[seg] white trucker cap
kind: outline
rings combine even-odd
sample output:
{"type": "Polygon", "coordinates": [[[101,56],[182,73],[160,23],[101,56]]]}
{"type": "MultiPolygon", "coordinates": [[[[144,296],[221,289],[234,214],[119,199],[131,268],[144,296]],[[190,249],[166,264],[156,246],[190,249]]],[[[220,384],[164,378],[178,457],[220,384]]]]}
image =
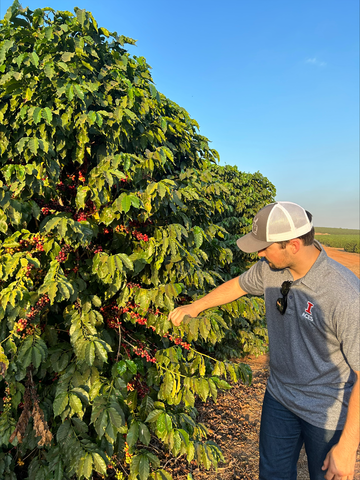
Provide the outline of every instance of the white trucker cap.
{"type": "Polygon", "coordinates": [[[306,212],[301,206],[291,202],[276,202],[265,206],[260,210],[254,218],[251,232],[237,240],[237,244],[240,249],[246,253],[253,253],[266,248],[273,243],[290,240],[301,236],[307,233],[311,230],[313,225],[306,212]]]}

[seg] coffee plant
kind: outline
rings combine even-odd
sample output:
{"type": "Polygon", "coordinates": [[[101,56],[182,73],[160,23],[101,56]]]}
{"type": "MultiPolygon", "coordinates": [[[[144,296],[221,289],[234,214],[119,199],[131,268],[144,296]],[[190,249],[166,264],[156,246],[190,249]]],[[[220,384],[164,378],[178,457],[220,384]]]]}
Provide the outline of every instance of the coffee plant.
{"type": "Polygon", "coordinates": [[[215,356],[223,341],[234,345],[233,352],[248,351],[265,337],[259,326],[265,317],[262,299],[244,298],[186,321],[176,328],[166,318],[175,306],[193,301],[245,267],[249,259],[237,253],[233,264],[234,237],[249,231],[254,212],[273,199],[274,187],[259,174],[247,175],[217,165],[218,155],[185,110],[156,90],[145,58],[129,55],[124,46],[135,41],[99,26],[90,12],[76,8],[73,13],[45,8],[32,11],[15,2],[0,23],[0,379],[0,477],[8,480],[24,478],[32,480],[115,478],[166,480],[172,476],[164,467],[164,453],[183,457],[208,469],[224,459],[219,447],[207,438],[207,427],[196,420],[195,400],[217,399],[217,391],[230,388],[230,382],[251,382],[251,371],[246,365],[215,356]]]}

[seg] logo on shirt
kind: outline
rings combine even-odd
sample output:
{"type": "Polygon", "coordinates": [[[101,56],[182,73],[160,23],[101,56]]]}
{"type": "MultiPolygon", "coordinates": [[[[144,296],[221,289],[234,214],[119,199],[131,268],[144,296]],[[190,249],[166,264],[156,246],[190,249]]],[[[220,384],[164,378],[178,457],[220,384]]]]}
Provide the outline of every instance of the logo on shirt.
{"type": "Polygon", "coordinates": [[[307,307],[303,313],[302,314],[303,317],[310,321],[313,321],[312,310],[314,306],[314,304],[308,301],[307,303],[307,307]]]}

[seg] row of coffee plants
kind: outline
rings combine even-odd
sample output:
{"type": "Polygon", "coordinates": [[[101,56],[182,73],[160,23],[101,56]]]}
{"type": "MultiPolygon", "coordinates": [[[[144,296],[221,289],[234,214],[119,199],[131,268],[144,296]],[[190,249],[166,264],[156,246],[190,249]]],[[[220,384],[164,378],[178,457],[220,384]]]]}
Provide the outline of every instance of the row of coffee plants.
{"type": "Polygon", "coordinates": [[[356,229],[339,228],[325,227],[315,227],[315,232],[318,234],[340,235],[344,235],[348,236],[349,235],[360,235],[360,230],[356,229]]]}
{"type": "Polygon", "coordinates": [[[343,248],[345,251],[355,253],[360,253],[360,235],[316,235],[316,239],[320,241],[323,245],[336,248],[343,248]]]}
{"type": "Polygon", "coordinates": [[[123,46],[135,41],[98,26],[91,13],[75,8],[75,14],[48,8],[32,11],[15,1],[0,24],[0,390],[0,478],[12,480],[26,478],[30,480],[89,479],[94,477],[165,480],[172,479],[163,462],[164,453],[181,456],[208,469],[224,459],[218,446],[207,438],[207,427],[196,420],[195,398],[216,400],[218,391],[230,388],[230,382],[250,382],[252,373],[246,365],[228,362],[228,354],[261,350],[265,335],[263,299],[245,298],[185,321],[176,329],[166,319],[173,307],[195,300],[228,278],[239,274],[252,259],[236,251],[235,238],[249,231],[254,212],[273,199],[274,187],[261,175],[242,174],[234,168],[217,166],[218,156],[186,111],[157,91],[144,57],[131,57],[123,46]]]}
{"type": "Polygon", "coordinates": [[[317,235],[316,237],[323,245],[336,248],[343,248],[345,251],[353,253],[360,253],[360,231],[355,229],[330,228],[322,227],[316,227],[315,230],[317,235]]]}

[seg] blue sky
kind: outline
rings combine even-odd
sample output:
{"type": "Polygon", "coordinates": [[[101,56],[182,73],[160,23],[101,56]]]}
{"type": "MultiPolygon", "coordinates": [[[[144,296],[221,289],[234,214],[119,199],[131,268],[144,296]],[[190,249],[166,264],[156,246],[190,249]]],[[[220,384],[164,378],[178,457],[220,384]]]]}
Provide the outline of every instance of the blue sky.
{"type": "MultiPolygon", "coordinates": [[[[131,55],[145,56],[152,69],[152,75],[158,90],[186,109],[199,124],[201,133],[211,140],[211,146],[220,152],[221,164],[236,165],[243,172],[262,172],[277,188],[277,200],[288,200],[298,203],[313,213],[315,226],[360,228],[359,195],[359,0],[270,0],[225,0],[221,2],[210,0],[183,0],[179,2],[139,0],[135,2],[120,0],[23,0],[22,6],[33,9],[43,7],[72,11],[75,6],[91,11],[99,25],[137,40],[137,46],[128,48],[131,55]]],[[[4,16],[12,1],[0,0],[0,18],[4,16]]]]}

